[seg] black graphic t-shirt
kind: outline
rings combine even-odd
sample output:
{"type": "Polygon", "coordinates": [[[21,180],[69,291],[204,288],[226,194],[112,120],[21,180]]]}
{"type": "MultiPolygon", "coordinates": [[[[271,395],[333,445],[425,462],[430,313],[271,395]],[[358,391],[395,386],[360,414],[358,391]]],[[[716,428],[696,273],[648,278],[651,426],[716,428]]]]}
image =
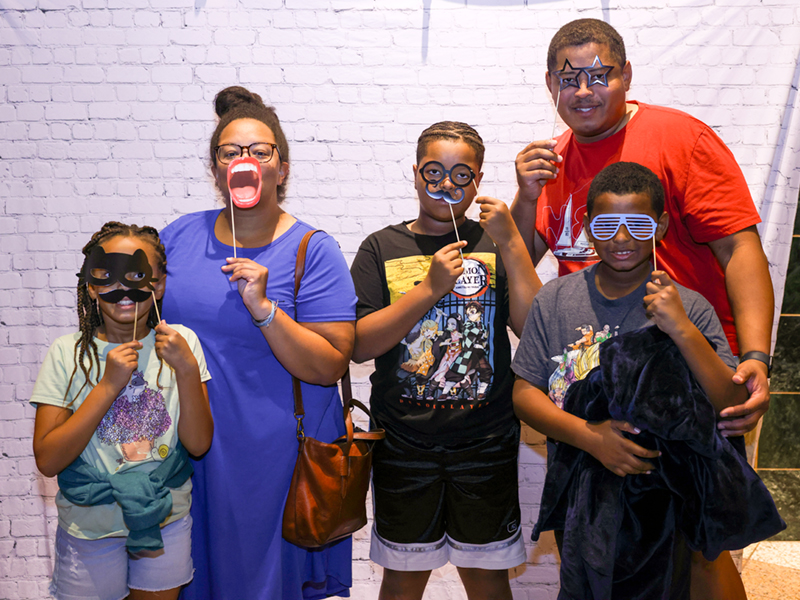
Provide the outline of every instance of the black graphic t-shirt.
{"type": "MultiPolygon", "coordinates": [[[[434,305],[396,347],[374,360],[376,369],[372,376],[371,410],[382,426],[409,440],[427,443],[458,441],[488,437],[504,433],[515,421],[511,399],[510,346],[507,333],[508,301],[506,276],[498,250],[477,222],[468,220],[458,228],[461,239],[469,243],[463,250],[465,270],[453,290],[434,305]]],[[[417,235],[403,223],[373,233],[362,243],[351,269],[358,299],[357,314],[358,319],[388,306],[426,278],[433,255],[442,247],[456,241],[455,233],[442,236],[417,235]]]]}

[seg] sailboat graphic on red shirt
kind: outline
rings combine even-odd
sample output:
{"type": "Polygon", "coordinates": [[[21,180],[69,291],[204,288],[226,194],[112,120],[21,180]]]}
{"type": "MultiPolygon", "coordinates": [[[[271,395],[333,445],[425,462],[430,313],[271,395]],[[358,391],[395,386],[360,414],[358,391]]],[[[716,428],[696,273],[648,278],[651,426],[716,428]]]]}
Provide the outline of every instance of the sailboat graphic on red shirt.
{"type": "Polygon", "coordinates": [[[564,215],[562,228],[555,245],[553,253],[557,258],[562,259],[579,261],[586,260],[597,260],[598,258],[593,246],[586,237],[584,228],[581,224],[580,232],[574,242],[572,240],[572,222],[573,218],[572,205],[572,193],[570,195],[564,215]]]}

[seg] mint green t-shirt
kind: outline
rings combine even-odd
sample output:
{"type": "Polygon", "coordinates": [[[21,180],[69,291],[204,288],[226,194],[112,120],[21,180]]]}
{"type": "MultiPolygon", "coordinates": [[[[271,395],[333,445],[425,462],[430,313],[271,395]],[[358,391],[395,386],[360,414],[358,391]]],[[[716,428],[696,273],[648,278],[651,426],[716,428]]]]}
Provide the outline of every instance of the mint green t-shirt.
{"type": "MultiPolygon", "coordinates": [[[[155,350],[155,333],[152,329],[141,342],[143,347],[139,352],[139,365],[104,417],[80,457],[90,465],[106,473],[121,473],[132,470],[147,472],[154,470],[175,449],[178,439],[177,425],[180,413],[177,383],[172,369],[164,362],[158,379],[160,362],[155,350]]],[[[91,383],[80,389],[84,382],[83,372],[78,368],[65,399],[65,391],[75,364],[75,345],[80,336],[78,332],[58,338],[51,346],[39,372],[30,401],[33,405],[45,404],[68,408],[74,412],[90,393],[98,379],[97,364],[90,372],[91,383]]],[[[64,498],[59,490],[56,498],[59,526],[75,537],[86,539],[94,539],[129,535],[118,503],[91,506],[75,505],[64,498]]],[[[191,501],[191,478],[180,487],[172,490],[173,510],[162,526],[184,517],[189,512],[191,501]]],[[[201,345],[193,331],[181,325],[171,325],[187,342],[198,363],[202,382],[210,379],[201,345]]],[[[99,377],[103,375],[108,352],[119,345],[95,339],[100,360],[99,377]]]]}

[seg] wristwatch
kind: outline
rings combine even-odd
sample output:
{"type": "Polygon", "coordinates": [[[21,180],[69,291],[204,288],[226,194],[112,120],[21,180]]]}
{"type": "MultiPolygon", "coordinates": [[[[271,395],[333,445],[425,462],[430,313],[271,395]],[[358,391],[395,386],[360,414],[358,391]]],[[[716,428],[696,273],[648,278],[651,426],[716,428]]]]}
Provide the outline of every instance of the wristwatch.
{"type": "Polygon", "coordinates": [[[740,358],[740,363],[749,360],[756,360],[762,362],[767,366],[768,372],[768,378],[771,374],[772,362],[772,358],[767,354],[763,352],[757,351],[750,351],[743,354],[740,358]]]}

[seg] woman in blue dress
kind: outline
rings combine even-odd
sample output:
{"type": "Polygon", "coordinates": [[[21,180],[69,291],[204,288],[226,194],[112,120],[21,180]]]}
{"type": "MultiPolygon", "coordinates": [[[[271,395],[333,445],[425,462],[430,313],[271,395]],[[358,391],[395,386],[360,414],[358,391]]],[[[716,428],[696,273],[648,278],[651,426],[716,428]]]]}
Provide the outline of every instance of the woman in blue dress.
{"type": "Polygon", "coordinates": [[[348,594],[351,583],[351,538],[311,551],[286,542],[281,535],[282,515],[297,453],[296,426],[293,410],[291,374],[302,380],[306,435],[329,442],[344,433],[341,406],[336,383],[348,366],[353,346],[356,297],[348,270],[335,239],[319,232],[312,238],[296,303],[293,295],[295,260],[302,236],[312,228],[281,209],[289,168],[288,146],[274,109],[265,106],[259,96],[237,86],[220,91],[214,102],[220,121],[210,141],[211,169],[226,207],[182,216],[163,230],[162,237],[168,256],[169,290],[163,301],[164,319],[190,326],[200,338],[212,377],[207,386],[216,428],[210,451],[195,463],[192,547],[196,571],[193,583],[183,591],[183,599],[300,600],[348,594]]]}

